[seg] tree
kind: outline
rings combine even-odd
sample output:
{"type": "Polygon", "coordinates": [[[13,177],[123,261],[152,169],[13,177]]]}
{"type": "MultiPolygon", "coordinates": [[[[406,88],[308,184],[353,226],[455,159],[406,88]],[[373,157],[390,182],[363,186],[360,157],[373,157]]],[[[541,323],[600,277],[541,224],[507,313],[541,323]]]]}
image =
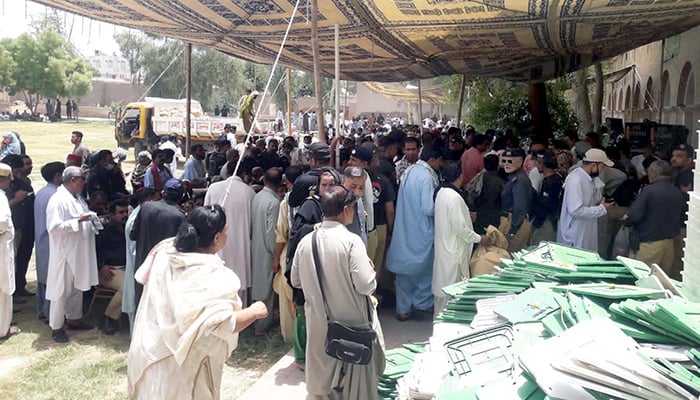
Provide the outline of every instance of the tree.
{"type": "MultiPolygon", "coordinates": [[[[81,98],[87,94],[92,90],[92,76],[96,69],[82,59],[73,59],[68,69],[64,86],[64,91],[63,95],[72,98],[77,99],[79,104],[81,98]]],[[[75,113],[77,122],[80,113],[75,113]]]]}
{"type": "Polygon", "coordinates": [[[0,88],[9,87],[14,84],[14,71],[16,67],[16,63],[13,59],[12,55],[8,49],[8,45],[9,41],[2,41],[0,44],[0,88]]]}
{"type": "Polygon", "coordinates": [[[91,88],[91,79],[95,70],[87,62],[71,55],[68,45],[64,39],[50,28],[35,35],[26,33],[13,40],[9,41],[9,53],[14,63],[23,68],[14,68],[8,86],[10,94],[22,93],[28,106],[35,114],[40,99],[71,95],[75,97],[83,97],[91,88]]]}
{"type": "Polygon", "coordinates": [[[23,67],[15,70],[13,76],[14,84],[9,87],[11,94],[22,93],[26,102],[35,113],[40,97],[52,98],[60,95],[63,90],[63,81],[65,74],[65,63],[70,57],[62,45],[63,41],[61,37],[52,30],[47,30],[35,37],[26,33],[21,35],[12,42],[11,51],[15,63],[23,67]]]}
{"type": "Polygon", "coordinates": [[[604,90],[604,69],[609,67],[600,61],[595,63],[592,67],[583,68],[573,73],[574,83],[572,86],[575,102],[575,108],[578,118],[582,122],[579,126],[579,134],[582,135],[592,131],[598,131],[602,123],[602,113],[604,90]],[[595,81],[595,89],[592,96],[588,86],[595,81]],[[591,75],[591,69],[594,69],[591,75]]]}
{"type": "MultiPolygon", "coordinates": [[[[504,130],[510,128],[518,135],[522,137],[534,134],[528,99],[528,85],[520,83],[516,83],[498,79],[482,78],[474,78],[469,80],[467,84],[470,88],[470,96],[468,107],[469,112],[464,118],[480,132],[490,128],[504,130]]],[[[564,80],[558,79],[546,82],[547,103],[551,119],[552,131],[556,133],[561,133],[576,126],[577,120],[576,115],[564,96],[568,83],[564,80]]],[[[458,101],[462,75],[455,75],[450,78],[449,84],[448,99],[455,105],[458,101]]]]}
{"type": "Polygon", "coordinates": [[[141,83],[141,72],[142,68],[141,63],[141,53],[146,44],[145,35],[141,34],[134,34],[131,31],[119,33],[114,35],[115,40],[119,46],[123,57],[126,59],[129,65],[132,83],[135,84],[141,83]]]}

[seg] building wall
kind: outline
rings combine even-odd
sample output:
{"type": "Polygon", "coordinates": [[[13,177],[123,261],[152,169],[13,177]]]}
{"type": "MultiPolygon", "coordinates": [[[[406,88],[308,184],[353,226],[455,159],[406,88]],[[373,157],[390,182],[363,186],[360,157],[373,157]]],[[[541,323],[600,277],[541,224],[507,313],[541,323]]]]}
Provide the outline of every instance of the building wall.
{"type": "Polygon", "coordinates": [[[694,71],[700,67],[700,54],[698,42],[700,38],[700,25],[677,36],[643,46],[614,58],[612,71],[617,71],[633,65],[635,66],[618,81],[607,83],[604,104],[604,116],[622,118],[627,122],[640,122],[646,119],[663,123],[685,125],[691,132],[690,143],[697,148],[698,140],[695,130],[700,129],[700,100],[696,94],[700,94],[700,76],[695,77],[694,71]],[[663,57],[664,49],[667,55],[663,57]]]}
{"type": "Polygon", "coordinates": [[[126,80],[131,80],[131,74],[127,60],[125,58],[115,54],[109,55],[97,50],[93,55],[86,57],[87,61],[100,72],[100,76],[104,78],[126,80]]]}

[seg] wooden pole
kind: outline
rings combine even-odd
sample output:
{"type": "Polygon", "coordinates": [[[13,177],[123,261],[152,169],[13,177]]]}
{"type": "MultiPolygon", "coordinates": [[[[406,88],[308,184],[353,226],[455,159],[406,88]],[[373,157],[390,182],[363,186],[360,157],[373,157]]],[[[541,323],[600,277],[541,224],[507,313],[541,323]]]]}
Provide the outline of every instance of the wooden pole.
{"type": "Polygon", "coordinates": [[[457,127],[461,129],[461,126],[462,114],[464,98],[466,82],[466,73],[462,74],[461,82],[459,99],[459,103],[457,117],[457,127]]]}
{"type": "Polygon", "coordinates": [[[291,97],[292,93],[291,76],[291,69],[287,68],[286,70],[287,92],[287,136],[292,135],[292,124],[291,120],[292,106],[292,101],[291,97]]]}
{"type": "Polygon", "coordinates": [[[316,109],[318,130],[317,139],[326,144],[327,138],[325,131],[324,122],[325,116],[323,108],[323,96],[321,80],[321,67],[318,34],[318,0],[311,0],[311,11],[312,49],[314,68],[315,94],[317,105],[316,109]]]}
{"type": "Polygon", "coordinates": [[[334,28],[335,40],[335,82],[334,86],[335,94],[335,113],[334,126],[336,135],[340,134],[340,91],[340,64],[339,59],[340,55],[339,48],[339,24],[335,24],[334,28]]]}
{"type": "Polygon", "coordinates": [[[186,131],[185,150],[185,156],[186,160],[189,157],[191,141],[191,60],[192,44],[187,42],[186,49],[185,58],[186,80],[186,109],[185,122],[186,126],[185,133],[186,131]]]}
{"type": "MultiPolygon", "coordinates": [[[[343,121],[341,121],[344,125],[345,120],[347,120],[349,115],[345,115],[347,114],[345,113],[349,114],[349,112],[347,108],[348,95],[349,81],[346,80],[345,89],[344,101],[343,112],[343,121]]],[[[345,131],[345,126],[344,129],[345,131]]]]}
{"type": "Polygon", "coordinates": [[[423,116],[422,99],[421,79],[418,79],[418,99],[419,105],[418,103],[419,119],[420,133],[422,136],[423,132],[423,127],[422,120],[423,116]]]}

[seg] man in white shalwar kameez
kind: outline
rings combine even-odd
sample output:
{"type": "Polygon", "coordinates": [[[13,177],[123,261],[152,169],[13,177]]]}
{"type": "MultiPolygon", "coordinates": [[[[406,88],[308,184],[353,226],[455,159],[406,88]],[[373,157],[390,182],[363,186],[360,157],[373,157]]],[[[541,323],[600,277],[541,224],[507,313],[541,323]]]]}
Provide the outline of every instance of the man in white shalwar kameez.
{"type": "Polygon", "coordinates": [[[12,296],[15,290],[14,267],[14,227],[12,221],[9,205],[5,192],[9,187],[12,180],[12,170],[10,166],[0,162],[0,276],[0,341],[19,333],[19,328],[11,326],[11,322],[13,313],[12,296]]]}
{"type": "Polygon", "coordinates": [[[454,163],[445,166],[442,171],[444,181],[437,193],[435,201],[435,238],[434,243],[435,249],[432,280],[432,292],[434,296],[434,316],[438,315],[447,303],[447,297],[442,288],[470,277],[469,263],[475,242],[488,245],[487,235],[481,236],[474,231],[469,209],[460,189],[463,185],[460,164],[454,163]]]}
{"type": "Polygon", "coordinates": [[[321,199],[324,219],[317,232],[317,243],[322,273],[319,279],[313,259],[312,246],[313,234],[308,234],[300,241],[294,256],[291,272],[291,282],[294,287],[303,289],[306,301],[305,308],[307,327],[306,358],[306,386],[309,400],[332,399],[354,399],[371,400],[377,398],[378,376],[382,374],[385,365],[383,336],[375,308],[369,300],[376,287],[376,274],[360,237],[350,232],[345,226],[351,222],[355,213],[355,196],[341,186],[334,186],[321,199]],[[327,330],[327,318],[359,327],[372,325],[378,336],[372,348],[372,358],[367,365],[351,365],[331,357],[325,353],[325,342],[327,330]],[[325,311],[319,284],[322,284],[329,315],[325,311]]]}
{"type": "Polygon", "coordinates": [[[597,149],[591,149],[586,152],[581,167],[572,170],[568,175],[564,183],[564,193],[557,233],[557,242],[563,244],[598,252],[598,218],[607,214],[607,210],[615,204],[609,203],[598,196],[594,180],[604,168],[613,166],[613,162],[609,160],[604,151],[597,149]]]}
{"type": "Polygon", "coordinates": [[[203,205],[219,204],[224,209],[227,219],[227,244],[218,254],[224,261],[227,267],[233,270],[240,280],[240,288],[238,295],[246,306],[247,291],[251,286],[251,213],[252,200],[255,195],[254,190],[244,183],[239,176],[233,176],[236,163],[229,163],[228,170],[229,178],[211,185],[207,191],[203,205]]]}
{"type": "MultiPolygon", "coordinates": [[[[274,273],[272,268],[276,243],[275,228],[280,206],[280,199],[277,191],[282,181],[282,174],[280,169],[272,168],[265,171],[264,182],[264,188],[254,196],[251,207],[252,227],[251,251],[252,267],[252,282],[251,299],[255,301],[262,301],[266,306],[268,310],[272,310],[274,303],[274,293],[272,286],[274,273]]],[[[265,334],[273,321],[272,312],[266,318],[257,320],[255,324],[255,335],[260,336],[265,334]]]]}
{"type": "Polygon", "coordinates": [[[80,168],[71,166],[65,169],[62,176],[63,183],[49,201],[47,208],[47,229],[49,233],[50,247],[46,297],[50,302],[49,324],[52,330],[52,337],[57,342],[63,343],[68,341],[64,328],[64,322],[68,329],[85,330],[93,327],[81,321],[83,292],[98,284],[98,277],[95,242],[95,231],[87,204],[80,195],[85,185],[85,174],[80,168]]]}

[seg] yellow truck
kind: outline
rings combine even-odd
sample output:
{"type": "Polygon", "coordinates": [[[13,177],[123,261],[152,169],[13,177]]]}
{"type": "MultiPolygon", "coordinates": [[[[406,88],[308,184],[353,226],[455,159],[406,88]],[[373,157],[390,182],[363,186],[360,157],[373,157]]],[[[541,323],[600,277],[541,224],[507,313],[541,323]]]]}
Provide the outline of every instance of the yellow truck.
{"type": "MultiPolygon", "coordinates": [[[[117,113],[115,121],[115,138],[118,146],[127,150],[133,147],[135,160],[141,150],[152,150],[157,147],[161,136],[174,133],[180,135],[184,138],[186,134],[185,109],[186,99],[170,99],[151,97],[146,97],[144,102],[137,102],[129,103],[117,113]]],[[[191,100],[191,144],[203,144],[206,148],[210,148],[223,132],[226,124],[230,124],[242,131],[243,127],[242,120],[237,117],[209,117],[203,111],[200,103],[195,100],[191,100]]],[[[256,125],[256,132],[267,132],[272,126],[274,119],[265,119],[256,125]]],[[[183,154],[187,150],[183,148],[183,154]]]]}

